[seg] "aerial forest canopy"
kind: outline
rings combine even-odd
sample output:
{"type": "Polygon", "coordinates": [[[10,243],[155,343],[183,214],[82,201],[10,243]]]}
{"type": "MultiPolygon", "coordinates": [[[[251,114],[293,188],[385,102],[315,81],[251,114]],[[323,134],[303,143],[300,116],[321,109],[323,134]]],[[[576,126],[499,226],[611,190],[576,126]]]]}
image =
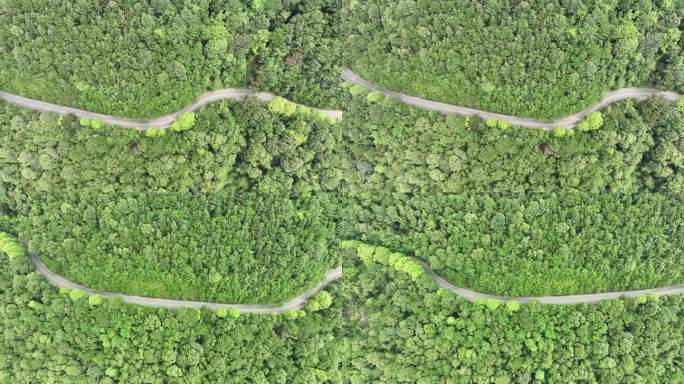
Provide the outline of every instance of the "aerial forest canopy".
{"type": "Polygon", "coordinates": [[[684,90],[684,40],[679,26],[684,14],[684,7],[677,1],[590,0],[568,1],[559,0],[503,1],[376,0],[371,1],[345,0],[343,11],[343,32],[346,37],[344,63],[370,81],[391,89],[417,96],[503,113],[530,117],[557,118],[576,112],[599,100],[606,91],[622,87],[649,85],[671,90],[684,90]]]}
{"type": "Polygon", "coordinates": [[[579,191],[608,192],[664,191],[681,194],[684,190],[684,111],[673,103],[657,99],[645,101],[626,101],[614,104],[602,112],[603,126],[593,131],[576,130],[572,136],[557,136],[554,132],[516,127],[490,126],[487,121],[456,115],[448,116],[408,107],[391,98],[376,103],[368,102],[366,97],[357,96],[352,101],[341,123],[344,137],[339,147],[342,182],[339,187],[344,192],[364,192],[387,191],[406,193],[457,193],[478,191],[515,192],[579,191]]]}
{"type": "Polygon", "coordinates": [[[569,192],[547,193],[502,193],[472,192],[455,194],[428,193],[412,194],[377,194],[356,199],[353,238],[422,258],[438,273],[457,286],[494,294],[510,296],[534,296],[580,294],[675,285],[684,280],[684,239],[682,197],[668,194],[639,193],[635,194],[569,192]]]}
{"type": "Polygon", "coordinates": [[[212,193],[79,193],[72,196],[53,194],[39,198],[27,217],[21,217],[15,227],[22,239],[28,241],[50,270],[80,284],[94,289],[142,296],[243,304],[271,304],[284,303],[317,283],[326,272],[339,264],[336,246],[336,206],[323,195],[290,198],[279,194],[223,191],[212,193]]]}
{"type": "Polygon", "coordinates": [[[550,132],[512,127],[490,127],[482,119],[439,115],[403,106],[390,99],[370,103],[365,96],[345,101],[349,111],[339,123],[304,115],[285,116],[270,112],[268,105],[254,101],[213,103],[198,111],[194,128],[157,137],[114,127],[86,127],[72,118],[29,112],[6,105],[0,117],[3,206],[16,217],[15,229],[33,245],[49,267],[77,281],[103,289],[168,297],[236,299],[242,303],[280,301],[310,284],[339,259],[334,247],[339,240],[359,239],[425,258],[439,272],[456,283],[481,291],[515,295],[585,293],[677,283],[681,276],[678,196],[682,190],[684,118],[675,104],[659,100],[618,103],[603,112],[603,127],[562,138],[550,132]],[[247,251],[224,257],[228,251],[218,239],[247,251]],[[260,235],[230,228],[263,228],[260,235]],[[250,279],[262,281],[249,289],[240,283],[250,279]],[[228,270],[242,271],[239,279],[232,281],[228,270]],[[213,205],[228,209],[217,217],[213,205]],[[164,261],[149,269],[149,260],[164,261]],[[213,275],[215,284],[203,284],[213,275]],[[147,224],[131,230],[132,223],[147,224]]]}
{"type": "Polygon", "coordinates": [[[563,306],[489,302],[468,303],[445,290],[436,288],[434,282],[419,279],[372,261],[361,262],[357,256],[343,257],[350,262],[345,265],[355,281],[348,285],[343,281],[338,295],[351,302],[348,319],[352,351],[364,351],[353,357],[351,366],[344,368],[350,382],[431,383],[435,382],[512,384],[517,383],[680,383],[684,378],[681,368],[681,342],[684,336],[681,296],[620,301],[606,301],[593,305],[563,306]]]}
{"type": "Polygon", "coordinates": [[[0,353],[0,379],[11,382],[77,383],[172,382],[336,383],[343,382],[429,383],[447,379],[460,384],[476,381],[503,384],[532,382],[679,383],[684,377],[678,365],[683,334],[682,297],[644,298],[577,306],[501,305],[467,302],[424,281],[414,281],[406,274],[372,262],[363,264],[355,255],[344,257],[344,278],[328,288],[335,298],[330,308],[298,318],[242,314],[237,318],[220,316],[216,312],[192,310],[165,310],[123,304],[118,300],[94,300],[58,291],[36,275],[24,258],[10,259],[0,250],[0,353]]]}
{"type": "Polygon", "coordinates": [[[335,13],[338,0],[297,1],[177,0],[132,1],[128,0],[115,2],[59,0],[41,1],[11,0],[0,3],[0,89],[47,101],[125,117],[157,117],[188,105],[200,94],[209,89],[245,86],[266,90],[312,105],[334,105],[339,73],[337,58],[340,54],[335,13]]]}
{"type": "Polygon", "coordinates": [[[27,201],[47,191],[136,192],[209,192],[225,190],[254,190],[283,196],[304,194],[336,188],[339,181],[338,170],[333,166],[336,146],[340,139],[339,126],[323,119],[298,114],[286,118],[269,112],[266,105],[257,101],[235,102],[222,101],[210,104],[197,114],[195,127],[183,132],[170,132],[160,137],[150,137],[138,131],[106,126],[97,128],[84,126],[71,116],[62,117],[52,114],[39,114],[0,103],[0,157],[2,192],[0,201],[26,213],[27,201]]]}
{"type": "Polygon", "coordinates": [[[584,109],[612,89],[639,85],[684,92],[684,2],[680,0],[453,0],[96,0],[0,0],[0,91],[16,95],[131,119],[157,117],[180,110],[206,91],[233,86],[271,92],[277,96],[214,101],[191,112],[182,111],[168,129],[157,127],[141,131],[108,125],[112,120],[43,112],[33,103],[20,107],[0,101],[0,383],[288,383],[448,383],[461,384],[574,383],[619,384],[684,383],[684,298],[678,285],[684,283],[684,99],[623,100],[586,115],[575,128],[529,129],[503,119],[439,113],[406,105],[400,99],[339,79],[345,65],[379,86],[450,103],[529,117],[556,118],[584,109]],[[588,294],[595,300],[604,292],[656,288],[620,299],[564,305],[522,301],[519,296],[588,294]],[[245,308],[157,309],[163,298],[226,304],[264,304],[267,311],[289,301],[279,314],[251,313],[245,308]],[[60,284],[35,257],[51,271],[89,288],[142,296],[142,305],[60,284]],[[512,296],[513,301],[464,294],[465,290],[512,296]],[[324,284],[324,289],[305,302],[296,295],[324,284]],[[327,115],[308,107],[335,108],[327,115]],[[322,279],[332,267],[337,280],[322,279]]]}
{"type": "Polygon", "coordinates": [[[153,137],[141,132],[107,126],[87,126],[73,118],[25,111],[5,105],[0,115],[2,182],[0,208],[16,217],[13,226],[52,270],[91,288],[146,296],[239,303],[278,304],[286,301],[317,283],[326,271],[338,265],[336,248],[338,196],[318,193],[334,188],[339,178],[332,157],[340,136],[336,123],[300,112],[288,117],[269,112],[267,105],[255,101],[235,102],[222,101],[207,106],[198,113],[192,129],[153,137]]]}

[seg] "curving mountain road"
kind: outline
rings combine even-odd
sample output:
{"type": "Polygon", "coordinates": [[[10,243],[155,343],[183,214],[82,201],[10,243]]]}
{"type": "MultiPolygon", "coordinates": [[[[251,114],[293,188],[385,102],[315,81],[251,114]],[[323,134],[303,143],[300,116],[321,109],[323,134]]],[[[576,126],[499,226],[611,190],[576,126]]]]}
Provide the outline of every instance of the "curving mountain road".
{"type": "MultiPolygon", "coordinates": [[[[208,92],[202,95],[192,104],[174,113],[152,120],[140,120],[116,117],[109,115],[82,110],[32,99],[0,91],[0,100],[22,107],[42,112],[51,112],[61,114],[72,114],[80,118],[98,119],[107,124],[112,125],[140,130],[142,131],[151,128],[168,128],[182,113],[194,111],[207,104],[223,99],[238,100],[249,97],[253,97],[260,101],[267,102],[276,96],[266,92],[259,92],[247,89],[235,88],[228,88],[220,90],[208,92]]],[[[327,116],[334,119],[340,119],[342,116],[342,111],[336,110],[329,110],[313,108],[323,113],[327,116]]]]}
{"type": "Polygon", "coordinates": [[[603,300],[616,299],[627,297],[636,297],[651,294],[655,294],[659,296],[675,295],[684,293],[684,284],[667,287],[637,290],[574,295],[552,296],[529,296],[513,297],[493,295],[474,291],[464,288],[456,287],[431,269],[427,262],[417,257],[411,257],[421,264],[427,275],[435,281],[440,288],[446,289],[469,301],[483,300],[492,299],[502,303],[514,300],[520,303],[528,303],[532,301],[536,301],[543,304],[551,304],[562,305],[586,303],[595,303],[603,300]]]}
{"type": "Polygon", "coordinates": [[[342,270],[341,266],[327,272],[323,280],[313,287],[281,305],[239,304],[228,304],[208,302],[166,299],[136,296],[96,290],[79,285],[49,270],[38,256],[32,253],[27,243],[23,240],[19,240],[26,248],[29,261],[34,267],[37,273],[46,278],[50,283],[59,288],[78,289],[93,295],[97,294],[107,298],[119,298],[126,303],[142,305],[151,307],[172,308],[207,308],[212,310],[225,309],[237,309],[242,313],[269,314],[277,314],[303,308],[309,298],[323,289],[329,284],[342,276],[342,270]]]}
{"type": "MultiPolygon", "coordinates": [[[[109,298],[116,297],[127,303],[153,307],[170,308],[206,308],[214,310],[221,309],[238,309],[241,313],[276,314],[303,308],[309,298],[326,287],[330,283],[342,277],[342,267],[340,266],[327,272],[323,280],[310,289],[281,305],[233,304],[156,298],[122,294],[96,290],[79,285],[49,270],[38,256],[31,252],[30,248],[24,240],[19,240],[26,248],[29,261],[34,267],[37,273],[46,278],[50,283],[59,288],[78,289],[92,295],[96,294],[109,298]]],[[[642,296],[649,294],[661,296],[680,294],[684,293],[684,284],[669,287],[590,294],[555,296],[534,296],[512,297],[486,294],[455,286],[431,269],[427,262],[417,257],[411,256],[421,264],[428,276],[434,280],[440,288],[446,289],[469,301],[492,299],[503,303],[513,300],[523,304],[535,301],[544,304],[564,305],[586,303],[595,303],[603,300],[642,296]]]]}
{"type": "Polygon", "coordinates": [[[644,99],[652,97],[661,97],[671,101],[677,101],[681,95],[677,93],[649,88],[624,88],[609,92],[597,103],[575,114],[556,120],[541,120],[500,114],[467,107],[457,106],[391,91],[372,84],[347,68],[343,68],[342,79],[351,83],[361,85],[373,91],[380,92],[387,96],[396,97],[406,104],[446,114],[455,113],[470,116],[478,116],[484,119],[492,118],[507,121],[514,125],[530,128],[550,130],[554,128],[571,128],[578,124],[588,113],[601,110],[611,103],[628,99],[644,99]]]}
{"type": "MultiPolygon", "coordinates": [[[[472,108],[453,105],[391,91],[372,84],[347,68],[343,68],[341,76],[343,80],[364,86],[371,90],[380,92],[387,96],[394,96],[406,104],[446,114],[454,113],[470,116],[478,116],[484,119],[495,119],[508,121],[513,125],[536,129],[550,130],[554,128],[571,128],[578,124],[588,113],[601,110],[611,103],[628,99],[644,99],[652,97],[660,97],[674,102],[682,96],[675,92],[665,91],[649,88],[624,88],[609,92],[597,103],[575,114],[556,120],[543,120],[519,117],[480,110],[472,108]]],[[[111,116],[36,100],[0,91],[0,100],[22,107],[44,112],[52,112],[62,114],[72,114],[80,118],[98,119],[107,124],[140,130],[151,128],[165,128],[170,126],[182,113],[195,111],[201,107],[212,102],[224,99],[238,100],[249,97],[253,97],[266,103],[276,96],[270,93],[238,88],[228,88],[204,93],[192,104],[174,113],[152,120],[138,120],[111,116]]],[[[315,109],[331,118],[339,120],[342,116],[342,110],[315,109]]]]}

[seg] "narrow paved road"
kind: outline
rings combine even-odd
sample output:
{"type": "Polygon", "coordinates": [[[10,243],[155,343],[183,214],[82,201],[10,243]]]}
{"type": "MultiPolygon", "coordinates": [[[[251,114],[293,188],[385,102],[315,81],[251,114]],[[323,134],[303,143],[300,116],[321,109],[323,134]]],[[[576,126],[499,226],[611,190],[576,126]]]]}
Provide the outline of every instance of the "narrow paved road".
{"type": "MultiPolygon", "coordinates": [[[[644,99],[652,97],[661,97],[674,102],[682,96],[677,93],[649,88],[625,88],[609,92],[598,103],[570,116],[556,120],[541,120],[500,114],[467,107],[457,106],[407,95],[384,89],[367,81],[347,68],[342,69],[342,79],[352,83],[362,85],[373,91],[378,91],[388,96],[396,97],[406,104],[447,114],[454,113],[470,116],[478,116],[484,119],[491,118],[508,121],[513,125],[536,129],[571,128],[577,125],[588,113],[601,110],[611,103],[628,99],[644,99]]],[[[264,102],[269,101],[276,96],[270,93],[238,88],[230,88],[208,92],[202,95],[192,104],[174,113],[152,120],[139,120],[117,117],[54,104],[28,98],[0,91],[0,100],[22,107],[44,112],[52,112],[62,114],[73,114],[80,118],[98,119],[107,124],[140,130],[151,128],[165,128],[169,126],[184,112],[192,112],[209,103],[224,99],[238,100],[248,97],[253,97],[264,102]]],[[[343,111],[335,110],[316,109],[334,119],[340,119],[343,111]]]]}
{"type": "MultiPolygon", "coordinates": [[[[80,118],[98,119],[107,124],[117,126],[140,130],[144,130],[150,128],[168,128],[182,113],[194,111],[207,104],[216,101],[226,99],[237,100],[249,97],[253,97],[260,101],[267,102],[276,97],[272,93],[260,92],[247,89],[233,88],[219,90],[208,92],[202,95],[192,104],[174,113],[152,120],[139,120],[115,117],[114,116],[91,112],[75,108],[63,106],[15,95],[5,92],[0,91],[0,100],[22,107],[42,112],[51,112],[61,114],[72,114],[80,118]]],[[[327,116],[334,119],[340,119],[342,116],[342,111],[336,110],[326,110],[313,108],[323,113],[327,116]]]]}
{"type": "MultiPolygon", "coordinates": [[[[28,258],[38,274],[44,276],[50,283],[59,288],[78,289],[86,292],[92,295],[97,294],[107,298],[117,297],[130,304],[135,304],[153,307],[172,308],[206,308],[214,310],[235,308],[244,313],[271,314],[284,312],[303,308],[309,298],[326,287],[330,283],[342,277],[342,266],[338,267],[327,272],[323,280],[313,287],[282,305],[233,304],[167,299],[137,296],[96,290],[79,285],[49,270],[38,256],[34,254],[24,240],[18,240],[26,247],[28,258]]],[[[618,299],[624,297],[634,297],[652,294],[660,296],[680,294],[684,293],[684,284],[670,287],[579,295],[549,296],[530,296],[516,297],[500,296],[477,292],[464,288],[456,287],[431,269],[427,262],[417,257],[412,257],[422,265],[428,276],[434,280],[439,287],[446,289],[469,301],[474,301],[482,299],[493,299],[503,303],[514,300],[520,303],[535,301],[545,304],[569,304],[592,303],[610,299],[618,299]]]]}
{"type": "Polygon", "coordinates": [[[389,96],[396,97],[406,104],[447,114],[454,113],[470,116],[475,115],[487,120],[491,118],[508,121],[513,125],[522,126],[529,128],[550,130],[557,127],[562,128],[571,128],[577,125],[588,113],[601,110],[611,103],[628,99],[645,99],[651,97],[661,97],[671,101],[677,101],[681,95],[677,93],[648,88],[625,88],[609,92],[598,103],[570,116],[553,121],[524,118],[485,111],[472,108],[452,105],[403,94],[385,89],[372,84],[345,67],[342,72],[342,78],[351,83],[362,85],[373,91],[377,91],[389,96]]]}
{"type": "Polygon", "coordinates": [[[342,276],[342,268],[338,267],[327,272],[323,280],[313,287],[285,303],[281,305],[235,304],[224,304],[220,303],[180,300],[155,298],[121,294],[117,293],[96,290],[82,286],[50,271],[38,256],[31,252],[30,248],[25,241],[19,240],[27,249],[28,258],[38,274],[46,278],[50,283],[59,288],[78,289],[93,295],[97,294],[109,298],[121,298],[125,303],[142,305],[151,307],[174,308],[206,308],[214,310],[221,309],[237,309],[243,313],[270,314],[276,314],[303,308],[309,298],[323,289],[329,284],[342,276]]]}
{"type": "Polygon", "coordinates": [[[513,297],[493,295],[474,291],[464,288],[456,287],[431,269],[427,262],[417,257],[412,257],[419,262],[420,262],[427,274],[431,278],[437,283],[439,287],[446,289],[467,300],[474,301],[484,299],[492,299],[503,303],[514,300],[520,303],[528,303],[531,301],[535,301],[545,304],[569,304],[592,303],[610,299],[618,299],[624,297],[635,297],[650,294],[655,294],[659,296],[675,295],[684,293],[684,284],[669,287],[635,290],[589,294],[554,296],[529,296],[513,297]]]}

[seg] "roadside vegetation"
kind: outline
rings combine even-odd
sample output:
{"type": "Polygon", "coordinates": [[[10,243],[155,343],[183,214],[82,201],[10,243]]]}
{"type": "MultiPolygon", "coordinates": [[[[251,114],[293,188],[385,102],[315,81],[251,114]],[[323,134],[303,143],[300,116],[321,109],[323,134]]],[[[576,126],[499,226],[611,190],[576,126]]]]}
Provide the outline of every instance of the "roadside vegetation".
{"type": "Polygon", "coordinates": [[[482,300],[472,303],[438,287],[412,255],[418,256],[456,285],[504,296],[585,293],[683,284],[684,98],[675,104],[659,99],[621,101],[588,116],[574,129],[536,130],[512,126],[507,121],[436,113],[406,106],[395,99],[339,80],[343,64],[374,83],[410,94],[511,114],[540,118],[564,116],[592,104],[610,89],[645,85],[684,92],[683,1],[579,0],[526,1],[248,0],[42,1],[0,0],[0,90],[122,117],[151,118],[180,110],[205,91],[225,87],[247,87],[280,95],[266,104],[253,99],[214,102],[180,117],[170,129],[134,130],[108,126],[101,121],[31,111],[0,103],[0,383],[459,383],[500,384],[535,383],[684,383],[684,296],[649,296],[579,305],[546,305],[482,300]],[[88,287],[147,296],[233,303],[280,304],[319,282],[326,270],[342,264],[344,274],[298,309],[279,315],[252,315],[234,310],[170,310],[133,305],[80,290],[55,288],[34,271],[19,240],[23,238],[50,269],[88,287]],[[334,121],[305,106],[344,109],[343,119],[334,121]]]}
{"type": "MultiPolygon", "coordinates": [[[[124,304],[118,300],[57,290],[33,271],[26,258],[9,259],[0,249],[0,348],[0,382],[78,383],[83,382],[111,383],[182,382],[239,382],[284,383],[340,382],[344,371],[342,367],[343,346],[336,337],[342,332],[339,306],[332,302],[334,308],[298,311],[282,316],[272,316],[241,314],[233,311],[167,310],[124,304]]],[[[336,295],[334,283],[329,289],[336,295]]]]}
{"type": "Polygon", "coordinates": [[[332,157],[340,136],[335,123],[300,112],[286,116],[270,113],[266,104],[257,101],[223,102],[213,103],[195,114],[193,128],[152,138],[139,131],[110,127],[83,126],[73,117],[34,113],[3,105],[0,115],[0,159],[1,167],[0,209],[16,217],[15,226],[52,270],[88,287],[140,295],[239,303],[283,303],[318,282],[326,271],[338,265],[335,243],[338,204],[319,191],[336,187],[337,178],[332,157]]]}
{"type": "Polygon", "coordinates": [[[305,194],[336,188],[340,176],[333,159],[341,135],[339,126],[327,120],[298,113],[286,117],[269,112],[266,104],[251,100],[243,102],[220,101],[212,104],[197,112],[193,128],[181,132],[169,131],[161,137],[149,137],[138,131],[107,126],[99,128],[82,127],[74,117],[34,113],[0,103],[0,162],[2,170],[3,199],[9,199],[12,207],[23,207],[25,201],[36,192],[58,191],[123,192],[211,192],[225,190],[254,190],[273,195],[305,194]]]}
{"type": "Polygon", "coordinates": [[[591,382],[606,383],[642,382],[647,383],[678,383],[684,379],[684,374],[679,364],[684,326],[681,315],[684,299],[680,296],[606,301],[593,305],[506,305],[495,302],[469,303],[448,291],[437,288],[432,280],[414,279],[404,271],[369,260],[363,262],[350,250],[337,301],[350,302],[348,317],[351,350],[356,351],[345,373],[350,382],[449,382],[462,383],[477,382],[501,384],[554,382],[573,383],[591,382]]]}
{"type": "MultiPolygon", "coordinates": [[[[155,293],[168,297],[235,297],[262,302],[291,296],[335,264],[333,251],[315,256],[314,238],[329,248],[342,239],[358,239],[428,259],[435,270],[461,286],[496,293],[518,295],[584,293],[680,283],[681,275],[678,196],[681,189],[683,114],[675,105],[658,99],[619,103],[602,112],[590,130],[578,130],[574,136],[557,137],[551,132],[513,127],[489,127],[482,119],[440,115],[398,105],[391,99],[368,100],[367,96],[350,96],[348,113],[337,124],[293,109],[290,104],[222,101],[197,111],[193,128],[156,137],[125,129],[83,127],[73,118],[27,112],[7,105],[0,117],[2,136],[3,204],[18,217],[31,218],[22,233],[33,233],[41,255],[51,267],[77,281],[132,293],[155,293]],[[135,192],[138,200],[158,206],[157,211],[113,211],[117,222],[145,222],[152,237],[125,224],[115,228],[102,224],[57,225],[62,202],[72,204],[76,212],[99,211],[123,198],[121,192],[135,192]],[[204,224],[209,207],[193,205],[184,192],[205,200],[223,192],[226,205],[234,205],[225,221],[237,225],[240,220],[272,229],[265,238],[228,228],[210,215],[206,233],[168,229],[186,220],[204,224]],[[243,276],[246,281],[262,280],[275,259],[288,260],[273,275],[292,277],[293,287],[272,296],[286,281],[260,282],[262,288],[214,284],[203,290],[201,282],[217,271],[238,270],[235,265],[259,265],[243,276]],[[306,207],[283,211],[283,216],[264,217],[260,222],[248,212],[266,212],[272,204],[298,204],[314,197],[328,200],[324,213],[308,213],[306,207]],[[225,237],[243,245],[263,241],[261,251],[248,255],[216,244],[201,244],[204,237],[218,241],[225,237]],[[300,228],[291,228],[294,240],[286,234],[287,220],[299,213],[314,216],[300,228]],[[93,242],[79,240],[74,249],[64,247],[63,240],[83,238],[76,234],[86,230],[93,242]],[[82,190],[104,200],[98,204],[78,201],[82,190]],[[313,267],[301,279],[295,275],[305,264],[313,267]],[[166,260],[170,263],[147,267],[145,260],[166,260]],[[260,206],[261,197],[266,195],[271,203],[260,206]],[[128,237],[120,247],[118,237],[128,237]],[[128,280],[141,283],[125,287],[128,280]],[[85,265],[74,260],[91,260],[85,265]]],[[[73,213],[75,224],[85,220],[81,213],[73,213]]]]}
{"type": "Polygon", "coordinates": [[[344,0],[342,20],[345,48],[344,63],[369,81],[387,88],[416,96],[512,115],[541,118],[557,118],[572,114],[599,100],[606,91],[628,86],[650,85],[670,90],[684,91],[684,58],[681,54],[684,44],[680,24],[683,14],[681,2],[675,1],[636,2],[625,0],[607,2],[602,0],[566,1],[469,1],[447,2],[435,0],[401,1],[384,0],[372,1],[344,0]]]}

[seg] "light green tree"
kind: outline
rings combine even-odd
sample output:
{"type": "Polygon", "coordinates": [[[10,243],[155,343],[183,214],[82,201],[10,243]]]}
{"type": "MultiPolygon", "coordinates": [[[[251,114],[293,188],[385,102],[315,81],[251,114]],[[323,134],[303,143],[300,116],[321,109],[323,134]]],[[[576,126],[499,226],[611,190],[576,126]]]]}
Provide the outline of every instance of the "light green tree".
{"type": "Polygon", "coordinates": [[[376,103],[380,102],[384,99],[384,95],[380,92],[370,92],[366,97],[366,98],[369,103],[376,103]]]}
{"type": "Polygon", "coordinates": [[[100,295],[95,294],[97,295],[92,295],[88,297],[88,301],[90,305],[95,306],[101,305],[103,301],[103,297],[100,295]]]}
{"type": "Polygon", "coordinates": [[[364,94],[368,92],[368,89],[364,86],[359,84],[355,84],[350,88],[349,89],[350,94],[353,96],[359,96],[364,94]]]}
{"type": "Polygon", "coordinates": [[[195,125],[196,119],[196,114],[192,112],[185,112],[180,115],[177,120],[172,123],[171,128],[172,130],[177,132],[191,129],[195,125]]]}

